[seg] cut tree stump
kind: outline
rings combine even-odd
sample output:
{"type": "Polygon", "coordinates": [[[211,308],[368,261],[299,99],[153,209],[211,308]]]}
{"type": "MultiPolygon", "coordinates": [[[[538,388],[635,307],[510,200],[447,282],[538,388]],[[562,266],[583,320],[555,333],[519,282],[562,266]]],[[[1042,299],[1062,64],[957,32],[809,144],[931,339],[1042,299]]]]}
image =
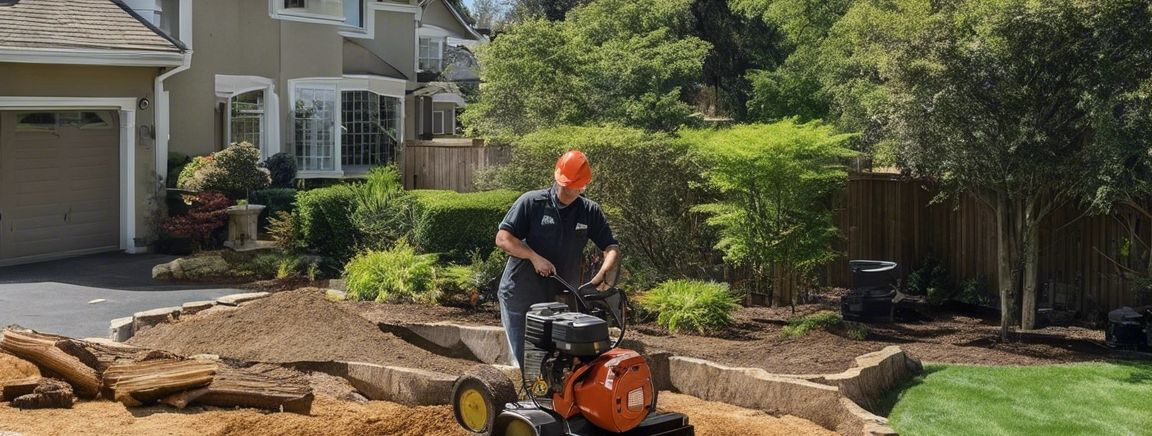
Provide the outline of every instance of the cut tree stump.
{"type": "MultiPolygon", "coordinates": [[[[9,328],[5,330],[0,338],[0,349],[18,357],[34,363],[45,373],[58,375],[72,386],[77,396],[84,398],[92,398],[96,396],[100,387],[100,378],[99,373],[80,358],[69,353],[57,346],[60,342],[69,343],[70,339],[58,336],[42,334],[29,330],[18,330],[9,328]]],[[[66,344],[66,348],[76,348],[66,344]]]]}
{"type": "Polygon", "coordinates": [[[48,378],[41,378],[31,393],[14,398],[11,402],[12,406],[17,408],[24,409],[65,408],[71,408],[74,400],[73,391],[71,385],[59,380],[48,378]]]}
{"type": "Polygon", "coordinates": [[[0,401],[11,401],[20,396],[33,393],[35,389],[38,385],[41,377],[37,376],[18,380],[9,380],[0,385],[0,401]]]}
{"type": "Polygon", "coordinates": [[[106,396],[127,406],[137,406],[150,403],[177,392],[202,387],[211,383],[218,367],[216,363],[197,360],[173,360],[169,359],[119,364],[109,367],[103,374],[104,389],[106,396]]]}
{"type": "Polygon", "coordinates": [[[314,396],[306,378],[279,377],[244,368],[221,367],[217,372],[211,384],[203,388],[177,393],[161,400],[162,403],[179,408],[183,408],[190,404],[208,405],[222,407],[247,407],[309,415],[314,396]]]}

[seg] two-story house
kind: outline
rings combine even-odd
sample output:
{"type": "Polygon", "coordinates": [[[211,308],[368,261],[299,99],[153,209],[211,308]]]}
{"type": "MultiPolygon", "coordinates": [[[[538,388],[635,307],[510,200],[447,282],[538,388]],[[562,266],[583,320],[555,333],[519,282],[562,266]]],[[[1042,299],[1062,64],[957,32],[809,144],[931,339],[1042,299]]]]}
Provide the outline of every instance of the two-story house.
{"type": "Polygon", "coordinates": [[[257,145],[265,157],[284,151],[296,156],[302,178],[341,178],[359,176],[372,166],[392,162],[402,141],[447,131],[463,102],[450,86],[419,80],[442,68],[444,48],[484,41],[445,0],[75,0],[0,0],[0,265],[112,250],[143,251],[154,231],[169,151],[201,156],[243,140],[257,145]]]}

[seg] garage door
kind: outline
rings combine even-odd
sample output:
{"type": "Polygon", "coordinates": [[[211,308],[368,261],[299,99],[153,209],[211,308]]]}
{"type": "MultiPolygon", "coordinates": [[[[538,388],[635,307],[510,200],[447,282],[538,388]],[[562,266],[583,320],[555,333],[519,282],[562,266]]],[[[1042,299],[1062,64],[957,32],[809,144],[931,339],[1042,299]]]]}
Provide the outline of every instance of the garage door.
{"type": "Polygon", "coordinates": [[[119,149],[118,126],[115,112],[109,111],[0,111],[0,265],[119,249],[119,149]]]}

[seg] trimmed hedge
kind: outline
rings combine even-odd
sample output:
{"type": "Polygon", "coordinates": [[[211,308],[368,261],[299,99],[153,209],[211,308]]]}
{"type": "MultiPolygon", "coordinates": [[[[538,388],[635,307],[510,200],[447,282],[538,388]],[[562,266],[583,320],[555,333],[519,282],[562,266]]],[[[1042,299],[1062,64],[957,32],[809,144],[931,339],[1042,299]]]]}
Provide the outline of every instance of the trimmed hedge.
{"type": "Polygon", "coordinates": [[[300,192],[296,198],[296,211],[297,223],[300,240],[304,245],[316,251],[321,255],[335,259],[342,264],[354,255],[359,233],[352,221],[352,216],[356,206],[356,194],[352,185],[334,185],[329,187],[300,192]]]}
{"type": "Polygon", "coordinates": [[[494,241],[499,224],[511,206],[519,196],[517,192],[502,190],[471,193],[461,193],[446,191],[417,190],[411,192],[416,201],[415,221],[413,231],[413,241],[420,251],[428,253],[441,253],[447,261],[468,262],[472,253],[477,251],[485,257],[495,248],[494,241]]]}

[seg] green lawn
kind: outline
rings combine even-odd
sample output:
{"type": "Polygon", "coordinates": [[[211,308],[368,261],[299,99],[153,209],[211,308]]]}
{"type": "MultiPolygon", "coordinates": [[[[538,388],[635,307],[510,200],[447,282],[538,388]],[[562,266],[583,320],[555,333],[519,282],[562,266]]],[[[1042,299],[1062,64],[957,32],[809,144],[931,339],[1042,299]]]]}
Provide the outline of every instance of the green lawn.
{"type": "Polygon", "coordinates": [[[925,374],[912,381],[892,397],[891,424],[901,435],[1152,435],[1152,363],[1085,363],[1077,364],[1022,367],[1002,366],[926,365],[925,374]]]}

